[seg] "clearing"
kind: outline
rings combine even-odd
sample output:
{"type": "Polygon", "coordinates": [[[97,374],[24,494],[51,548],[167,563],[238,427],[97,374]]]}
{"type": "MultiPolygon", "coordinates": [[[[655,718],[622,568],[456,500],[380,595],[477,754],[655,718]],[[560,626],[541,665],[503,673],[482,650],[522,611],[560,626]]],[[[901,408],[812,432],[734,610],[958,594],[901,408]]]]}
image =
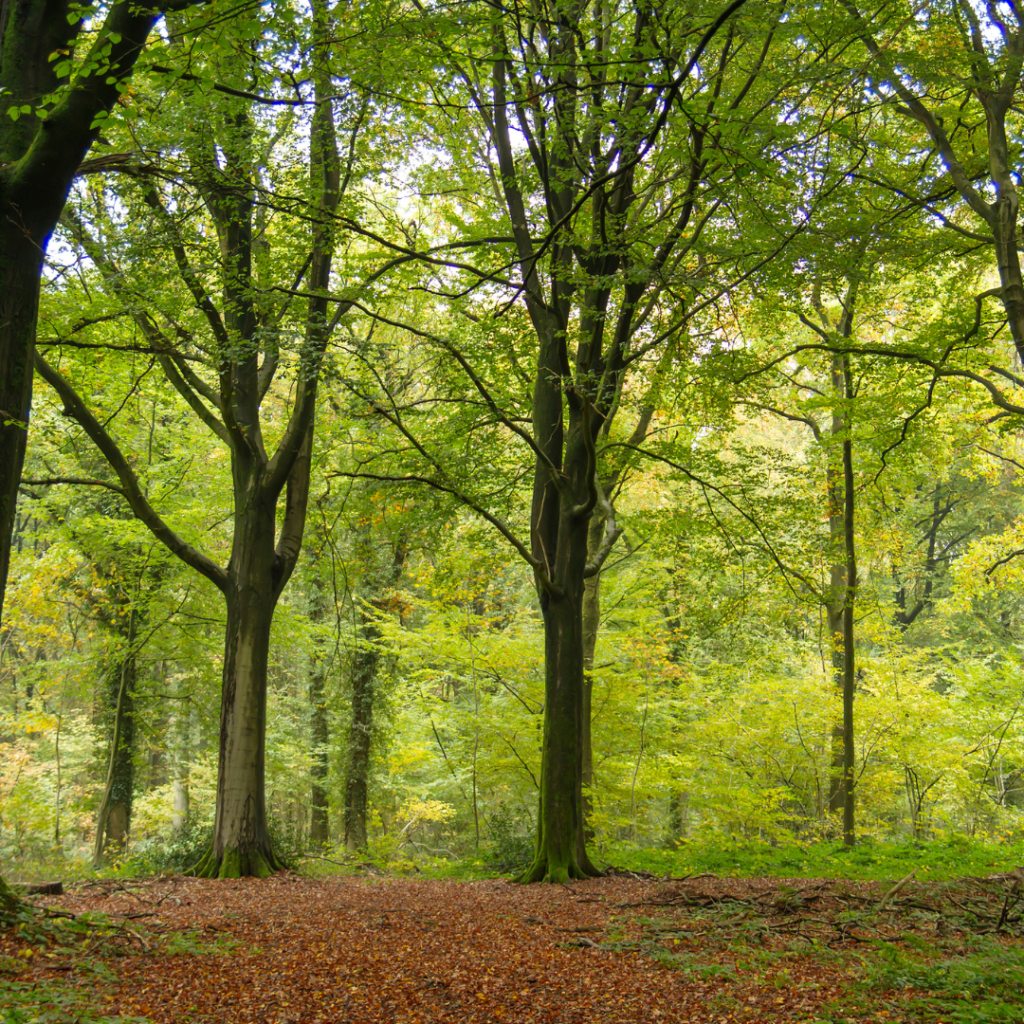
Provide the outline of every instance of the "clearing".
{"type": "Polygon", "coordinates": [[[892,884],[825,879],[723,878],[656,879],[622,875],[566,885],[519,886],[497,879],[470,882],[358,877],[305,878],[284,873],[265,880],[209,881],[178,877],[81,883],[62,896],[35,900],[48,911],[76,915],[52,920],[52,940],[28,942],[9,932],[0,937],[0,1021],[290,1022],[400,1022],[414,1024],[691,1022],[699,1024],[835,1021],[1024,1022],[1024,949],[1020,937],[1021,875],[1011,873],[944,883],[907,881],[894,893],[892,884]]]}

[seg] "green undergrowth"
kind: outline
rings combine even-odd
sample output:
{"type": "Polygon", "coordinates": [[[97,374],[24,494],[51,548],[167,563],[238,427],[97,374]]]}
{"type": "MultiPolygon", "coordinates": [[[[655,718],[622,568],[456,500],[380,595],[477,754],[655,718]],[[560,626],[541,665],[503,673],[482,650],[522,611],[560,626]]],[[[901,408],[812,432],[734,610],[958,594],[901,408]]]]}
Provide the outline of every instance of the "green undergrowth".
{"type": "Polygon", "coordinates": [[[21,982],[9,981],[0,977],[0,1024],[149,1024],[149,1018],[130,1016],[112,1016],[101,1014],[90,1008],[95,998],[93,989],[88,993],[58,982],[21,982]]]}
{"type": "Polygon", "coordinates": [[[27,946],[21,951],[25,956],[0,956],[0,1024],[148,1024],[148,1018],[133,1016],[112,1016],[103,1014],[95,1009],[97,997],[115,981],[108,969],[98,961],[82,960],[65,977],[27,980],[19,979],[32,959],[51,958],[56,962],[63,960],[67,951],[59,948],[47,949],[27,946]]]}
{"type": "Polygon", "coordinates": [[[918,879],[941,881],[967,875],[982,876],[1011,869],[1024,862],[1024,843],[998,844],[954,837],[914,843],[865,842],[853,847],[824,843],[773,845],[753,842],[687,842],[674,849],[614,847],[605,854],[605,863],[624,869],[677,877],[709,872],[722,876],[756,876],[841,878],[882,881],[905,876],[914,870],[918,879]]]}
{"type": "Polygon", "coordinates": [[[209,934],[195,929],[162,933],[148,933],[143,925],[125,922],[98,912],[85,912],[72,919],[47,917],[27,904],[17,914],[16,925],[7,935],[15,940],[13,955],[0,954],[0,1024],[149,1024],[146,1017],[104,1014],[96,1008],[102,997],[118,980],[104,961],[113,957],[142,954],[151,958],[155,971],[163,957],[179,955],[230,955],[244,948],[229,934],[209,934]],[[55,977],[39,975],[48,971],[60,971],[55,977]]]}
{"type": "MultiPolygon", "coordinates": [[[[675,878],[709,872],[724,877],[764,876],[841,878],[884,881],[905,876],[914,870],[919,881],[943,881],[965,875],[982,876],[1007,870],[1024,863],[1024,843],[996,843],[951,836],[920,842],[886,842],[866,840],[851,848],[831,842],[769,844],[755,841],[697,840],[681,842],[675,849],[633,847],[624,843],[599,846],[591,852],[597,865],[675,878]]],[[[319,877],[340,874],[418,877],[429,879],[472,880],[517,874],[525,843],[513,850],[510,842],[483,845],[480,851],[458,859],[421,854],[407,855],[404,850],[388,857],[354,855],[342,849],[329,850],[322,854],[298,851],[295,843],[281,843],[288,858],[299,873],[319,877]]],[[[7,879],[13,882],[62,880],[66,885],[87,878],[133,878],[180,871],[204,848],[209,836],[198,831],[183,837],[171,856],[156,859],[139,857],[111,864],[95,872],[79,862],[18,864],[8,869],[7,879]]]]}
{"type": "MultiPolygon", "coordinates": [[[[1019,1024],[1024,1021],[1024,947],[1019,942],[991,936],[979,936],[972,939],[967,947],[956,950],[933,948],[922,953],[920,947],[908,949],[887,942],[865,960],[867,998],[885,1002],[894,995],[901,995],[900,1004],[911,1020],[949,1024],[1019,1024]]],[[[859,1020],[852,1010],[844,1019],[842,1002],[836,1005],[836,1020],[859,1020]]],[[[856,999],[856,1008],[863,1009],[865,992],[861,992],[856,999]]]]}

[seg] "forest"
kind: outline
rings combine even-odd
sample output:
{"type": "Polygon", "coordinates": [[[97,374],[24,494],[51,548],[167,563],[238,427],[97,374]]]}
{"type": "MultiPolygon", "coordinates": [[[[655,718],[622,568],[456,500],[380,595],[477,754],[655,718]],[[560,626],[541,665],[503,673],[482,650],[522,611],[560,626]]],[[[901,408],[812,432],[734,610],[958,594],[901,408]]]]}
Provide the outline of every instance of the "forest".
{"type": "MultiPolygon", "coordinates": [[[[1024,855],[1024,298],[1018,206],[1024,143],[1024,14],[1013,0],[787,4],[784,0],[372,0],[97,2],[2,0],[0,25],[0,924],[24,915],[23,884],[46,879],[234,879],[269,894],[288,877],[502,877],[624,894],[656,875],[745,874],[850,877],[864,851],[946,877],[1010,870],[1024,855]]],[[[972,910],[974,931],[1019,935],[1020,874],[1009,872],[990,916],[972,910]]],[[[755,889],[662,899],[660,904],[769,906],[755,889]]],[[[872,896],[881,911],[916,892],[909,876],[872,896]]],[[[941,922],[960,912],[921,890],[913,899],[941,922]]]]}

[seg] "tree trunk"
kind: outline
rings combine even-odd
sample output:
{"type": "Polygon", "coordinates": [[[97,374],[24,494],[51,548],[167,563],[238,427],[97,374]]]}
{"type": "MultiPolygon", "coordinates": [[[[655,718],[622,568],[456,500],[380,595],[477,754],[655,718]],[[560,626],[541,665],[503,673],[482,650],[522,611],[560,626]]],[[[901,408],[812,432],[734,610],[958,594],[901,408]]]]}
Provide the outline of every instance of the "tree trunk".
{"type": "MultiPolygon", "coordinates": [[[[592,795],[593,779],[592,712],[594,659],[600,623],[600,589],[601,573],[596,573],[584,581],[582,620],[583,638],[583,679],[580,742],[582,750],[581,775],[584,826],[582,836],[584,843],[592,842],[594,836],[591,820],[593,805],[592,795]]],[[[594,515],[588,527],[588,561],[596,556],[603,537],[604,518],[594,515]]]]}
{"type": "MultiPolygon", "coordinates": [[[[310,669],[308,693],[311,707],[311,745],[310,840],[314,847],[322,847],[329,843],[329,803],[327,785],[329,770],[329,723],[326,702],[326,683],[331,663],[325,637],[318,633],[315,637],[310,669]]],[[[321,574],[322,556],[327,540],[324,530],[318,530],[313,542],[311,557],[311,584],[309,618],[314,627],[322,627],[328,607],[326,582],[321,574]]]]}
{"type": "MultiPolygon", "coordinates": [[[[858,586],[855,551],[855,503],[852,455],[852,439],[848,430],[843,444],[844,488],[844,531],[846,566],[846,595],[843,612],[843,824],[844,845],[855,845],[855,758],[854,735],[855,657],[854,613],[856,590],[858,586]]],[[[847,397],[852,393],[849,357],[843,357],[847,397]]]]}
{"type": "Polygon", "coordinates": [[[380,566],[368,527],[361,533],[359,547],[366,565],[375,567],[370,571],[369,588],[374,595],[369,605],[361,606],[356,649],[353,654],[352,669],[352,702],[345,779],[344,835],[346,847],[351,850],[364,849],[367,841],[367,813],[374,705],[380,654],[381,632],[371,607],[380,612],[387,607],[387,591],[400,580],[407,552],[406,541],[400,537],[395,544],[390,567],[380,566]]]}
{"type": "Polygon", "coordinates": [[[245,493],[237,493],[235,530],[227,593],[227,613],[221,707],[217,799],[212,848],[194,869],[197,876],[227,878],[253,875],[264,877],[285,866],[274,854],[266,818],[265,801],[265,767],[267,672],[271,626],[276,602],[273,574],[276,501],[258,497],[255,484],[245,493]]]}
{"type": "Polygon", "coordinates": [[[345,780],[344,837],[346,847],[351,850],[365,849],[367,839],[367,812],[370,760],[376,676],[379,659],[380,632],[372,613],[365,608],[360,611],[360,625],[357,638],[358,647],[353,656],[351,714],[345,780]]]}
{"type": "MultiPolygon", "coordinates": [[[[556,572],[558,592],[547,592],[542,603],[545,640],[545,709],[543,733],[537,846],[534,861],[520,879],[525,882],[545,880],[555,882],[600,875],[586,852],[582,780],[583,776],[584,646],[583,603],[590,515],[576,512],[580,506],[563,493],[558,528],[556,572]]],[[[566,477],[580,484],[585,463],[580,443],[573,444],[583,425],[571,423],[566,465],[578,471],[566,477]]]]}
{"type": "Polygon", "coordinates": [[[113,714],[108,772],[97,821],[93,860],[93,868],[99,868],[107,855],[118,856],[124,853],[130,829],[134,766],[134,704],[137,664],[135,643],[138,629],[138,615],[132,609],[128,614],[128,628],[120,658],[106,678],[106,697],[113,714]]]}
{"type": "MultiPolygon", "coordinates": [[[[841,458],[836,457],[834,446],[839,443],[846,426],[846,416],[840,404],[833,405],[830,433],[834,447],[827,452],[827,492],[829,535],[829,552],[831,561],[829,586],[825,603],[829,650],[834,691],[841,698],[843,693],[844,665],[843,636],[843,613],[847,591],[846,576],[844,530],[845,493],[841,458]]],[[[828,810],[837,815],[842,814],[844,803],[844,734],[842,717],[833,718],[831,734],[831,767],[829,781],[828,810]]],[[[831,374],[831,389],[834,403],[841,403],[845,395],[841,356],[836,355],[832,357],[831,374]]]]}
{"type": "Polygon", "coordinates": [[[311,810],[310,839],[314,846],[321,847],[329,843],[329,804],[327,788],[329,765],[329,727],[325,695],[325,688],[327,672],[327,661],[323,656],[322,650],[318,649],[311,669],[309,696],[312,708],[311,721],[312,758],[311,765],[311,810]]]}
{"type": "Polygon", "coordinates": [[[549,601],[544,614],[545,638],[545,710],[543,735],[537,846],[534,862],[521,879],[527,882],[545,880],[564,882],[571,878],[583,878],[594,873],[585,854],[582,791],[582,744],[578,741],[582,731],[583,699],[582,586],[575,592],[549,601]]]}
{"type": "MultiPolygon", "coordinates": [[[[826,605],[826,615],[833,690],[842,700],[844,681],[843,603],[830,601],[826,605]]],[[[844,806],[844,727],[841,715],[833,719],[831,729],[831,761],[829,781],[828,810],[836,815],[841,814],[844,806]]],[[[840,587],[845,592],[845,572],[841,566],[833,565],[832,570],[832,588],[840,587]]]]}
{"type": "Polygon", "coordinates": [[[15,523],[18,491],[25,455],[33,373],[33,357],[37,318],[42,251],[7,218],[0,228],[0,614],[10,565],[11,541],[15,523]]]}

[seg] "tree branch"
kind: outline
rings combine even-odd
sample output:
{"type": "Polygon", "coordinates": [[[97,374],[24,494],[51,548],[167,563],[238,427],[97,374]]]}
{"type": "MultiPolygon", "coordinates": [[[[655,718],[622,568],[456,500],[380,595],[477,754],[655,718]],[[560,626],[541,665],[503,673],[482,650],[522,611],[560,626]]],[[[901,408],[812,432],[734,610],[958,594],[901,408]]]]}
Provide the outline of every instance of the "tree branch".
{"type": "Polygon", "coordinates": [[[82,399],[67,380],[36,352],[34,369],[57,393],[63,402],[67,414],[76,420],[103,455],[120,480],[124,495],[137,518],[173,553],[216,585],[223,592],[227,590],[228,573],[208,557],[188,543],[169,527],[150,504],[140,487],[136,476],[118,446],[89,410],[82,399]]]}

